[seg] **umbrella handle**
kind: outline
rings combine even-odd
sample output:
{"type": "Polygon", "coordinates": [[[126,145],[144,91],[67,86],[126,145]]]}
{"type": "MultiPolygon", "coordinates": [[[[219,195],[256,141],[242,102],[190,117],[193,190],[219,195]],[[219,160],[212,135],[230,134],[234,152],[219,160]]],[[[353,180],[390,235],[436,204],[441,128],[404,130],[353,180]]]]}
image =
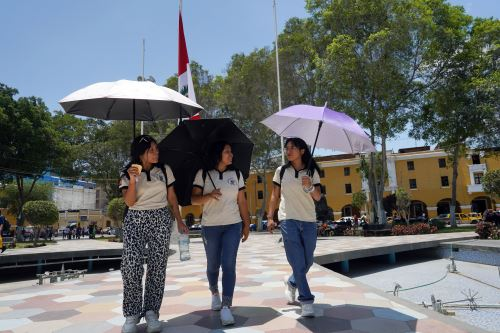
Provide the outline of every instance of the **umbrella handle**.
{"type": "MultiPolygon", "coordinates": [[[[323,124],[323,123],[322,119],[319,123],[317,132],[315,140],[311,154],[311,158],[309,159],[308,164],[306,169],[308,174],[309,174],[312,161],[313,158],[316,145],[319,135],[321,128],[323,124]]],[[[312,176],[311,174],[310,176],[312,176]]]]}

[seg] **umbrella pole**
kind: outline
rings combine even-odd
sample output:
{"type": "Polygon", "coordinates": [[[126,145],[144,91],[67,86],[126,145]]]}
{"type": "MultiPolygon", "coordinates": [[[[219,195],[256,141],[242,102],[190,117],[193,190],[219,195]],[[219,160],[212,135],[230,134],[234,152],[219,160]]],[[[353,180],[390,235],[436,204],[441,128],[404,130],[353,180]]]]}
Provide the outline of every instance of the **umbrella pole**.
{"type": "Polygon", "coordinates": [[[136,101],[134,98],[133,103],[133,138],[134,140],[136,136],[135,129],[136,113],[136,101]]]}
{"type": "Polygon", "coordinates": [[[308,164],[306,170],[309,170],[311,165],[314,154],[315,149],[319,135],[323,122],[324,121],[320,121],[319,124],[316,136],[313,147],[311,154],[311,158],[309,159],[308,164]]]}

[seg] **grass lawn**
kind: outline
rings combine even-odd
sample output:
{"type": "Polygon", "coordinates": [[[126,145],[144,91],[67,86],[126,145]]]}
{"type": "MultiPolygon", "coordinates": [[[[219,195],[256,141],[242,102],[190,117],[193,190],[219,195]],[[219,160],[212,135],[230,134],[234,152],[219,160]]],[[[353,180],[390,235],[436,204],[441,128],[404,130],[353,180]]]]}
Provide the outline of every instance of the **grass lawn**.
{"type": "Polygon", "coordinates": [[[465,227],[455,227],[457,228],[449,227],[445,228],[437,231],[437,233],[443,233],[462,232],[468,232],[475,231],[476,226],[469,226],[465,227]]]}

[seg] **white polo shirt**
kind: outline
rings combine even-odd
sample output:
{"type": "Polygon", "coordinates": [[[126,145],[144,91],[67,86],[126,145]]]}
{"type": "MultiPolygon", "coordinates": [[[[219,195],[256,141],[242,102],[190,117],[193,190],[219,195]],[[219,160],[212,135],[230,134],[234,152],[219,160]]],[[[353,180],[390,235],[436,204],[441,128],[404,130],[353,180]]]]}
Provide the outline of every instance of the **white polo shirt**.
{"type": "MultiPolygon", "coordinates": [[[[136,201],[134,205],[128,208],[132,210],[145,210],[162,208],[168,206],[167,197],[167,187],[172,186],[175,181],[175,178],[170,167],[165,164],[165,169],[167,177],[166,181],[163,171],[157,166],[153,167],[149,172],[143,168],[136,184],[136,201]]],[[[122,175],[119,186],[120,189],[128,188],[130,180],[128,179],[127,175],[123,174],[122,175]]]]}
{"type": "Polygon", "coordinates": [[[211,192],[216,188],[220,190],[222,195],[218,200],[212,199],[203,205],[202,222],[202,226],[213,226],[234,224],[242,221],[237,200],[239,190],[245,189],[245,186],[242,173],[240,174],[239,181],[235,170],[226,170],[222,173],[215,169],[208,171],[203,181],[203,171],[200,169],[197,173],[194,180],[193,185],[202,189],[202,194],[206,194],[211,192]],[[215,185],[214,189],[210,176],[215,185]]]}
{"type": "MultiPolygon", "coordinates": [[[[316,216],[314,201],[309,193],[304,192],[302,185],[302,177],[307,175],[306,169],[296,171],[292,166],[288,166],[285,170],[282,180],[280,182],[280,174],[282,166],[281,166],[276,169],[273,179],[273,183],[281,187],[281,196],[278,214],[278,219],[281,221],[287,219],[293,219],[308,222],[316,222],[316,216]]],[[[320,185],[320,180],[318,172],[315,170],[313,174],[312,181],[313,185],[320,185]]]]}

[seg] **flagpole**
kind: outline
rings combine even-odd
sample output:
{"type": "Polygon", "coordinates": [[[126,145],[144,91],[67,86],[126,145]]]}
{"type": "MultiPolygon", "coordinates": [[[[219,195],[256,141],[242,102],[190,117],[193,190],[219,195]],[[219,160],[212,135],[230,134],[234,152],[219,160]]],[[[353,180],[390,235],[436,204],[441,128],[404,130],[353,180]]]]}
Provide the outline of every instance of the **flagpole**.
{"type": "MultiPolygon", "coordinates": [[[[278,50],[279,49],[278,44],[277,20],[276,0],[273,0],[274,23],[275,29],[275,44],[276,66],[277,79],[278,101],[278,106],[279,110],[277,111],[281,111],[282,107],[281,102],[280,81],[279,61],[279,57],[278,50]]],[[[285,163],[284,150],[284,143],[283,138],[284,137],[280,136],[281,152],[282,165],[286,164],[285,163]]]]}
{"type": "MultiPolygon", "coordinates": [[[[145,80],[145,69],[144,71],[145,63],[145,39],[144,37],[142,41],[143,46],[142,51],[142,78],[144,82],[145,80]]],[[[145,134],[144,133],[143,121],[141,121],[141,135],[145,134]]]]}

